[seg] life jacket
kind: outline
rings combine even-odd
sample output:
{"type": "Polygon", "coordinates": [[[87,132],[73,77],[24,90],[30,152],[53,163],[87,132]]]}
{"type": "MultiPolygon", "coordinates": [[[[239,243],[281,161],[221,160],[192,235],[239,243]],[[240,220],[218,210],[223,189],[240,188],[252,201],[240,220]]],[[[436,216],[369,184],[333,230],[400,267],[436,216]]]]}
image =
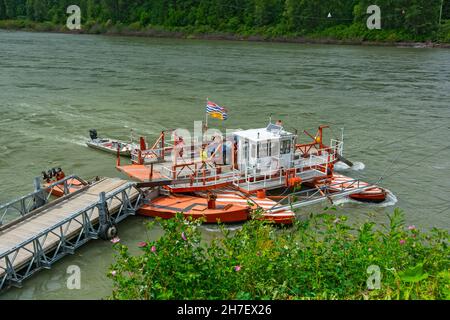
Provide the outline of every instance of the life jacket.
{"type": "Polygon", "coordinates": [[[207,152],[206,150],[202,150],[201,153],[201,159],[204,163],[208,158],[207,152]]]}

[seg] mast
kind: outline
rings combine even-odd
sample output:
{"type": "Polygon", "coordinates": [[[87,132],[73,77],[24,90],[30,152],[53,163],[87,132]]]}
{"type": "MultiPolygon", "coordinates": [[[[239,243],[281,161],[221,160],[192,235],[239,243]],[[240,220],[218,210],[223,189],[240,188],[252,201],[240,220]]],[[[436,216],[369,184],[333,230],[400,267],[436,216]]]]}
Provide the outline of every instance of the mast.
{"type": "Polygon", "coordinates": [[[206,101],[205,116],[205,132],[207,131],[208,127],[208,118],[207,105],[208,107],[209,98],[207,98],[206,101]]]}

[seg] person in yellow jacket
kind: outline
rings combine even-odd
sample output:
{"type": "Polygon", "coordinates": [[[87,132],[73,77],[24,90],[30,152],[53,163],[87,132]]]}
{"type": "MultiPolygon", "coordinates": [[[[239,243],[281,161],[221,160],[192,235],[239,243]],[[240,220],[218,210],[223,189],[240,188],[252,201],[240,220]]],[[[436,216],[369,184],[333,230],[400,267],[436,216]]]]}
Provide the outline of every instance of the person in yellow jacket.
{"type": "Polygon", "coordinates": [[[200,156],[202,163],[202,165],[200,169],[201,171],[202,169],[207,167],[206,162],[208,159],[207,151],[206,150],[205,146],[202,146],[202,148],[200,152],[200,156]]]}

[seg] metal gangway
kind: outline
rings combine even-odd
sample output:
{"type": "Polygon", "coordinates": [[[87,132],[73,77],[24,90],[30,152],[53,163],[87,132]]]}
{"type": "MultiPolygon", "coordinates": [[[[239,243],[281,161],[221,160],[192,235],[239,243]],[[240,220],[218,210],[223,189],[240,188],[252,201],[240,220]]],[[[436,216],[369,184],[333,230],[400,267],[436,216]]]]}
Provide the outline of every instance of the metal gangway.
{"type": "Polygon", "coordinates": [[[99,179],[89,183],[75,176],[71,176],[43,188],[40,185],[38,177],[35,181],[35,191],[16,200],[0,206],[0,291],[11,286],[21,287],[23,281],[41,269],[50,269],[51,265],[67,255],[74,253],[76,249],[93,239],[109,239],[117,235],[117,224],[130,215],[134,215],[142,199],[142,194],[135,184],[124,180],[108,178],[99,179]],[[50,193],[53,188],[60,188],[64,190],[64,196],[54,201],[50,201],[50,193]],[[78,190],[71,192],[71,186],[75,181],[82,187],[78,190]]]}

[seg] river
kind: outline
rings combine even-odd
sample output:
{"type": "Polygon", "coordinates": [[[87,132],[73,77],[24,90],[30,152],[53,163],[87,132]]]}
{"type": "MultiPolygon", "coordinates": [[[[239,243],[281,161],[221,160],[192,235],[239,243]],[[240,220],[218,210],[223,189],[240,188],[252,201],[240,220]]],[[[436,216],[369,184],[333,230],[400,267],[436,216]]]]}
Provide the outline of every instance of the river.
{"type": "MultiPolygon", "coordinates": [[[[60,166],[68,173],[73,173],[87,178],[97,176],[125,177],[115,170],[115,160],[112,156],[88,149],[85,145],[89,129],[96,128],[100,135],[127,139],[131,129],[153,141],[164,128],[192,128],[194,120],[203,119],[206,97],[229,108],[229,119],[223,123],[213,120],[209,123],[221,129],[265,127],[270,114],[283,121],[287,130],[307,130],[313,133],[319,124],[331,124],[334,136],[340,136],[341,128],[345,128],[345,155],[357,165],[344,173],[368,181],[376,181],[383,176],[382,185],[394,193],[387,204],[375,205],[341,202],[337,211],[356,221],[374,219],[381,224],[386,222],[386,215],[396,207],[403,209],[408,223],[424,229],[435,227],[450,229],[450,51],[442,49],[316,45],[163,39],[16,32],[0,31],[0,204],[32,190],[32,181],[41,171],[60,166]]],[[[22,289],[12,289],[1,295],[0,299],[100,299],[110,294],[112,284],[106,277],[108,266],[114,261],[111,242],[93,241],[71,256],[26,281],[22,289]],[[70,264],[81,267],[82,290],[70,290],[66,288],[67,268],[70,264]]],[[[121,240],[136,252],[138,241],[157,238],[162,230],[146,231],[147,219],[134,217],[119,225],[121,240]]],[[[322,210],[322,205],[302,210],[298,217],[322,210]]],[[[203,229],[206,237],[215,237],[215,227],[208,227],[203,229]]]]}

